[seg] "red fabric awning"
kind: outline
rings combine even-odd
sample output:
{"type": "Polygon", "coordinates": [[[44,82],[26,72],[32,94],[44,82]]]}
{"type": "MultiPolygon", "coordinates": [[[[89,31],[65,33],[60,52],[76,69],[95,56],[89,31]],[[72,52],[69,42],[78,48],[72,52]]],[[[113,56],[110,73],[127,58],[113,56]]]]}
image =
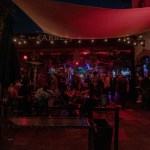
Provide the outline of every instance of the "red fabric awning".
{"type": "Polygon", "coordinates": [[[110,38],[131,35],[143,32],[150,30],[150,7],[142,8],[120,9],[114,9],[94,7],[77,5],[47,0],[41,1],[43,0],[11,0],[20,8],[36,23],[42,28],[44,32],[59,36],[64,37],[75,39],[91,39],[110,38]]]}

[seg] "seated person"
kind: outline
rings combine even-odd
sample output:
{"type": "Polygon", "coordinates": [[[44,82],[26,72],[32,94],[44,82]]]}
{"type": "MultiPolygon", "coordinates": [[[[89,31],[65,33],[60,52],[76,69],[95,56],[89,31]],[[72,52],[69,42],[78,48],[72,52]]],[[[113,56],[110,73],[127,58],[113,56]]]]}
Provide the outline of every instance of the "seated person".
{"type": "Polygon", "coordinates": [[[41,113],[44,108],[48,106],[48,99],[50,95],[47,90],[48,90],[49,87],[47,87],[49,86],[45,84],[42,88],[37,89],[37,90],[35,94],[35,98],[37,99],[36,104],[38,113],[41,113]]]}
{"type": "Polygon", "coordinates": [[[18,105],[19,103],[19,101],[18,100],[23,98],[23,97],[18,95],[18,92],[22,85],[20,82],[18,82],[14,85],[15,84],[11,84],[8,88],[8,92],[7,90],[8,94],[8,103],[12,105],[18,105]]]}

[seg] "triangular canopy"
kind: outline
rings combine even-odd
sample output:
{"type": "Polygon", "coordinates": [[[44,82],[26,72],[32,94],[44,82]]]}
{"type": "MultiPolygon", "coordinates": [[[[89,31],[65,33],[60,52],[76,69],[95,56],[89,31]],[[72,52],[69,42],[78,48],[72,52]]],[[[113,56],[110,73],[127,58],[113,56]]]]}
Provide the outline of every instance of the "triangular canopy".
{"type": "Polygon", "coordinates": [[[110,38],[131,35],[147,31],[150,29],[150,7],[141,8],[121,9],[114,9],[94,7],[77,5],[59,2],[48,0],[11,0],[20,8],[38,25],[42,28],[44,32],[63,37],[75,39],[91,39],[110,38]]]}

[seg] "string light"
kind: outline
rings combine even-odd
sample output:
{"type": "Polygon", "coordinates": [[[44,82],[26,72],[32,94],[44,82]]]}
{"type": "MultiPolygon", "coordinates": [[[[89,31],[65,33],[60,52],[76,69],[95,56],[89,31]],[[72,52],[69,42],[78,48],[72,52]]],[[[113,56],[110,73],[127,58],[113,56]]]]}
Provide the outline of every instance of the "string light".
{"type": "MultiPolygon", "coordinates": [[[[135,35],[133,36],[120,37],[116,39],[118,40],[116,41],[121,42],[125,42],[127,44],[133,43],[134,46],[139,45],[137,44],[144,45],[145,45],[145,43],[143,39],[143,36],[141,35],[135,35]]],[[[27,40],[24,38],[25,39],[19,38],[21,39],[14,37],[13,40],[14,43],[18,42],[17,43],[18,45],[27,44],[27,40]]],[[[36,44],[40,44],[41,42],[42,41],[38,40],[35,38],[31,37],[27,38],[32,40],[35,39],[36,39],[36,43],[36,44]]],[[[66,44],[69,42],[68,39],[64,39],[63,41],[65,45],[66,44]]],[[[55,40],[50,40],[50,44],[53,45],[55,42],[55,40]]],[[[82,40],[77,40],[78,44],[81,44],[82,42],[82,40]]],[[[106,38],[104,40],[103,38],[104,42],[108,42],[108,40],[110,39],[106,38]]],[[[96,41],[93,39],[91,39],[90,42],[93,43],[96,41]]],[[[100,40],[102,41],[102,39],[100,40]]]]}
{"type": "Polygon", "coordinates": [[[140,44],[143,45],[144,45],[144,41],[141,41],[140,44]]]}
{"type": "Polygon", "coordinates": [[[28,42],[24,41],[22,42],[25,44],[28,42]]]}
{"type": "Polygon", "coordinates": [[[128,40],[130,40],[130,37],[125,38],[128,40]]]}
{"type": "Polygon", "coordinates": [[[126,42],[129,44],[132,42],[128,41],[126,42]]]}
{"type": "Polygon", "coordinates": [[[69,42],[66,40],[63,42],[66,44],[69,42]]]}
{"type": "Polygon", "coordinates": [[[23,43],[20,41],[17,43],[20,45],[23,43]]]}
{"type": "Polygon", "coordinates": [[[35,42],[38,44],[40,44],[40,42],[38,41],[35,42]]]}
{"type": "Polygon", "coordinates": [[[136,46],[137,44],[137,42],[134,42],[133,45],[136,46]]]}
{"type": "Polygon", "coordinates": [[[91,42],[92,43],[96,42],[92,39],[91,42]]]}
{"type": "Polygon", "coordinates": [[[109,41],[107,40],[109,39],[104,39],[105,42],[109,41]]]}
{"type": "Polygon", "coordinates": [[[119,43],[121,40],[121,38],[118,38],[119,43]]]}
{"type": "Polygon", "coordinates": [[[12,40],[15,42],[18,40],[15,38],[12,40]]]}
{"type": "Polygon", "coordinates": [[[52,40],[49,42],[52,44],[54,44],[54,41],[52,40]]]}
{"type": "Polygon", "coordinates": [[[78,40],[79,45],[82,41],[80,40],[78,40]]]}

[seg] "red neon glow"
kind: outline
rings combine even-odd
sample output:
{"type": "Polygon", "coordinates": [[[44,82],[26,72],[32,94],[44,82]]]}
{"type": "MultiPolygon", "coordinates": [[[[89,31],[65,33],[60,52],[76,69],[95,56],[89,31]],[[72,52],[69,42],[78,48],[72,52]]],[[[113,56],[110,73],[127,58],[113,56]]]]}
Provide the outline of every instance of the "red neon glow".
{"type": "Polygon", "coordinates": [[[79,62],[74,63],[77,65],[79,65],[79,62]]]}
{"type": "Polygon", "coordinates": [[[27,60],[28,58],[27,54],[26,56],[25,54],[23,57],[24,60],[27,60]]]}

